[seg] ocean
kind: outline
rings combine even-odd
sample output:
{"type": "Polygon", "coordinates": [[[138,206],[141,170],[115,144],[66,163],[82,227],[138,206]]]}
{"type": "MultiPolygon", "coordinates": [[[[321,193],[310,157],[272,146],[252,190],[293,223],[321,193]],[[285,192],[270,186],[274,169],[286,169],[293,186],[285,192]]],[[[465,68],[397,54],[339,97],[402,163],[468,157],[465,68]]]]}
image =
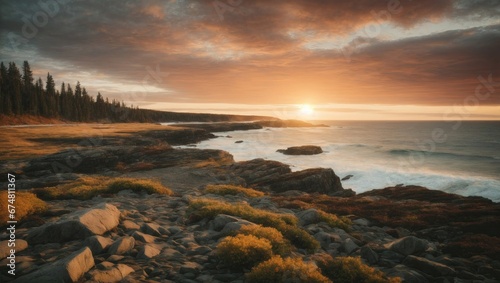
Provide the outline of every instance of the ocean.
{"type": "Polygon", "coordinates": [[[342,181],[344,188],[351,188],[358,193],[400,184],[409,185],[418,185],[437,190],[468,196],[472,195],[485,197],[500,202],[500,122],[492,121],[442,122],[423,121],[313,121],[330,126],[314,128],[268,128],[257,130],[217,133],[218,138],[201,142],[196,147],[226,150],[233,155],[236,161],[240,161],[261,158],[279,161],[290,165],[293,171],[316,167],[332,168],[340,178],[351,175],[350,179],[342,181]],[[320,145],[325,153],[309,156],[289,156],[276,152],[276,150],[299,145],[320,145]]]}

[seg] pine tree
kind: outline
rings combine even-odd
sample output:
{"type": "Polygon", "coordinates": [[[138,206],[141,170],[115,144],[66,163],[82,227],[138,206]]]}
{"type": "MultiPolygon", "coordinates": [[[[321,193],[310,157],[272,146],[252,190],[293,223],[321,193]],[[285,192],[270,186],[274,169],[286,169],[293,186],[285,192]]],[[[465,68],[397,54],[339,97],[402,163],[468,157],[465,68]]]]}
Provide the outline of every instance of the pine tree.
{"type": "Polygon", "coordinates": [[[57,117],[57,113],[56,94],[55,83],[53,77],[48,72],[47,77],[46,86],[45,90],[45,94],[47,103],[46,103],[48,107],[49,113],[48,112],[49,117],[57,117]]]}
{"type": "Polygon", "coordinates": [[[18,115],[23,114],[22,109],[21,82],[21,75],[17,67],[14,62],[9,63],[8,76],[8,86],[7,93],[10,97],[10,101],[12,102],[12,114],[18,115]]]}
{"type": "Polygon", "coordinates": [[[6,100],[7,92],[6,88],[7,86],[7,70],[4,65],[2,61],[0,64],[0,114],[9,114],[10,112],[10,105],[8,109],[7,106],[7,98],[6,100]]]}
{"type": "Polygon", "coordinates": [[[24,61],[23,65],[22,88],[23,113],[28,114],[36,115],[38,114],[36,94],[34,92],[33,75],[28,61],[24,61]]]}
{"type": "Polygon", "coordinates": [[[41,78],[39,78],[35,84],[35,92],[37,97],[38,103],[38,111],[41,116],[48,117],[49,113],[48,102],[46,98],[46,95],[44,95],[43,83],[41,78]]]}

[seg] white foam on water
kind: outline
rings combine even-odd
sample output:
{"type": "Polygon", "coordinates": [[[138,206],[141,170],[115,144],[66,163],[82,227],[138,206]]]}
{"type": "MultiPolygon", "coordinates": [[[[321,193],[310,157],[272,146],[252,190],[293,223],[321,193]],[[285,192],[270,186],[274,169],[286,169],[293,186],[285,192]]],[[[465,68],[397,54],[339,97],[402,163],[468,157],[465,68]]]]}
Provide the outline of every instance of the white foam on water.
{"type": "Polygon", "coordinates": [[[500,202],[500,181],[492,178],[477,176],[465,176],[461,172],[443,171],[437,172],[426,167],[424,163],[419,166],[408,167],[402,166],[397,157],[387,155],[386,150],[392,147],[373,143],[367,138],[366,143],[336,143],[331,141],[335,128],[331,128],[268,128],[257,130],[217,133],[220,137],[199,143],[197,147],[201,149],[219,149],[227,151],[234,156],[235,162],[260,158],[279,161],[290,165],[293,171],[316,167],[332,168],[340,178],[349,175],[354,175],[350,179],[342,182],[345,188],[350,188],[359,193],[374,189],[378,189],[399,184],[410,185],[418,185],[437,190],[468,196],[472,195],[485,197],[500,202]],[[290,156],[276,152],[276,150],[298,145],[305,145],[308,144],[322,146],[324,153],[319,155],[303,156],[290,156]],[[234,143],[240,140],[244,142],[234,143]]]}

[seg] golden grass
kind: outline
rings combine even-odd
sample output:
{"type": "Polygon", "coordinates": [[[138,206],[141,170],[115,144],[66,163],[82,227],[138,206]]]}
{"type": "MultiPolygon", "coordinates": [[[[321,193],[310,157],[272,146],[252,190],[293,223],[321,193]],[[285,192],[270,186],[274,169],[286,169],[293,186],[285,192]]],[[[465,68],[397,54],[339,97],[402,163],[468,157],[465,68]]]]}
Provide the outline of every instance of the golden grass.
{"type": "Polygon", "coordinates": [[[239,230],[235,232],[236,234],[251,235],[268,240],[272,246],[273,254],[284,256],[290,254],[291,250],[291,245],[289,241],[283,237],[283,235],[277,229],[270,227],[264,227],[260,225],[256,227],[253,225],[245,225],[239,230]]]}
{"type": "Polygon", "coordinates": [[[350,225],[352,224],[351,220],[349,218],[345,217],[339,217],[335,214],[327,213],[319,209],[318,210],[321,221],[326,222],[329,226],[333,228],[335,227],[340,228],[344,230],[348,230],[350,225]]]}
{"type": "Polygon", "coordinates": [[[243,235],[241,234],[234,237],[229,236],[222,240],[217,246],[216,253],[220,260],[228,266],[235,269],[250,268],[256,264],[272,257],[272,247],[270,242],[266,239],[256,237],[252,235],[243,235]]]}
{"type": "Polygon", "coordinates": [[[205,198],[200,198],[191,200],[188,210],[188,214],[191,219],[196,219],[213,218],[219,214],[227,214],[243,218],[251,222],[265,226],[274,228],[281,232],[292,244],[299,248],[306,249],[312,253],[320,247],[318,241],[307,232],[297,226],[298,220],[294,215],[288,214],[280,214],[260,209],[256,209],[245,203],[241,203],[233,204],[217,200],[205,198]]]}
{"type": "Polygon", "coordinates": [[[325,275],[336,283],[366,282],[367,283],[398,283],[402,281],[399,277],[389,278],[382,272],[363,263],[359,257],[342,257],[332,258],[330,255],[319,257],[317,261],[318,266],[322,271],[324,275],[325,275]]]}
{"type": "MultiPolygon", "coordinates": [[[[284,259],[279,256],[275,256],[270,259],[257,265],[248,273],[246,275],[247,282],[254,283],[274,283],[289,282],[312,283],[331,283],[332,281],[325,277],[313,263],[306,263],[300,258],[288,258],[284,259]]],[[[340,282],[339,280],[334,282],[340,282]]]]}
{"type": "Polygon", "coordinates": [[[33,139],[47,139],[68,138],[81,139],[82,144],[92,144],[99,141],[101,138],[111,136],[121,136],[125,137],[137,132],[149,130],[183,130],[179,127],[164,126],[155,124],[139,123],[119,123],[117,124],[60,124],[48,126],[7,127],[2,127],[2,139],[0,139],[0,160],[10,160],[35,157],[54,153],[59,151],[65,146],[49,143],[33,141],[33,139]]]}
{"type": "MultiPolygon", "coordinates": [[[[27,192],[21,192],[17,191],[15,194],[15,200],[14,204],[15,210],[15,219],[10,219],[19,221],[23,219],[27,216],[35,213],[39,213],[45,211],[47,207],[46,203],[38,198],[35,194],[27,192]]],[[[8,206],[8,191],[0,191],[0,221],[1,225],[5,224],[9,220],[9,212],[8,210],[12,208],[8,206]]]]}
{"type": "Polygon", "coordinates": [[[79,199],[83,200],[90,199],[96,196],[114,194],[124,190],[132,190],[133,192],[140,193],[171,195],[174,193],[171,190],[165,187],[158,181],[146,179],[122,178],[94,177],[86,176],[71,183],[57,186],[40,189],[35,189],[34,191],[41,199],[79,199]]]}
{"type": "Polygon", "coordinates": [[[221,184],[223,185],[207,185],[205,189],[206,194],[207,193],[221,195],[235,195],[242,194],[248,197],[261,197],[265,195],[263,192],[255,190],[250,188],[246,188],[241,186],[229,185],[221,184]]]}

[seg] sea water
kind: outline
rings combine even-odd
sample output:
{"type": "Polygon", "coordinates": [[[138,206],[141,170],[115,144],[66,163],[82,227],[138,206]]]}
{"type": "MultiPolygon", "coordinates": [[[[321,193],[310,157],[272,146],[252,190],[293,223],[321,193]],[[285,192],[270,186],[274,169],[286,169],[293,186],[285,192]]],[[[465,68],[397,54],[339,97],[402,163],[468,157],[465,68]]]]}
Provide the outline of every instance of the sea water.
{"type": "Polygon", "coordinates": [[[218,138],[201,142],[196,147],[226,150],[233,155],[236,161],[240,161],[261,158],[280,161],[290,165],[293,171],[316,167],[332,168],[340,178],[352,175],[348,180],[342,181],[344,188],[351,188],[358,193],[400,184],[409,185],[417,185],[467,196],[473,195],[485,197],[500,202],[500,122],[483,121],[453,122],[437,122],[349,121],[315,121],[329,126],[327,127],[301,128],[268,128],[257,130],[218,133],[218,138]],[[299,145],[320,145],[325,153],[309,156],[289,156],[276,152],[276,150],[299,145]]]}

